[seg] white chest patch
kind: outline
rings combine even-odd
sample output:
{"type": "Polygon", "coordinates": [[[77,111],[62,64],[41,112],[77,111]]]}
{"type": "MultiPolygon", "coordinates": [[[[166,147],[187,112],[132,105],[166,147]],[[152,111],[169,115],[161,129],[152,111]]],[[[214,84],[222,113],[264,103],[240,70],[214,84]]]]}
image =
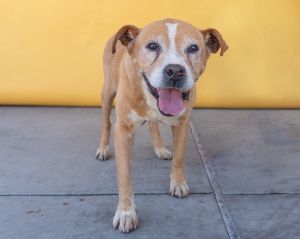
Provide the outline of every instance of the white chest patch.
{"type": "Polygon", "coordinates": [[[137,114],[137,112],[133,110],[128,114],[128,117],[133,124],[137,127],[141,126],[144,122],[146,119],[137,114]]]}

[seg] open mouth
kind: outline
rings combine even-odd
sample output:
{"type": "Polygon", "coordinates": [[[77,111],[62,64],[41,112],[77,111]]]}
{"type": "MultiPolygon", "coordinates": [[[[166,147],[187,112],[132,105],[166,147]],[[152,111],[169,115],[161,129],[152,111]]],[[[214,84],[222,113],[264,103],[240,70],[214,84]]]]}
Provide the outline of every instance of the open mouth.
{"type": "Polygon", "coordinates": [[[189,100],[189,95],[190,91],[183,92],[176,88],[156,88],[151,85],[147,77],[143,72],[142,75],[147,85],[147,87],[149,91],[157,101],[157,104],[158,108],[163,115],[168,116],[176,116],[180,114],[184,108],[183,101],[188,100],[189,100]]]}

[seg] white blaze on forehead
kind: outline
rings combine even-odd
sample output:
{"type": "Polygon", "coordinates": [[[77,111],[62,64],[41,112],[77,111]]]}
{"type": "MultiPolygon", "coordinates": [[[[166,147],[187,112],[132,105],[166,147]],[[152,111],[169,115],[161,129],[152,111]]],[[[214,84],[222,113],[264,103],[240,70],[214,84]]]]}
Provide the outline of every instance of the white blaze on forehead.
{"type": "Polygon", "coordinates": [[[168,27],[168,32],[169,46],[168,53],[166,57],[167,64],[183,64],[182,60],[179,55],[176,48],[176,44],[175,42],[177,30],[177,22],[176,24],[172,23],[166,23],[167,29],[168,27]]]}
{"type": "Polygon", "coordinates": [[[171,50],[169,51],[175,54],[177,54],[177,52],[175,42],[176,35],[177,29],[177,23],[173,24],[169,23],[166,23],[168,30],[168,35],[170,46],[169,50],[171,50]]]}

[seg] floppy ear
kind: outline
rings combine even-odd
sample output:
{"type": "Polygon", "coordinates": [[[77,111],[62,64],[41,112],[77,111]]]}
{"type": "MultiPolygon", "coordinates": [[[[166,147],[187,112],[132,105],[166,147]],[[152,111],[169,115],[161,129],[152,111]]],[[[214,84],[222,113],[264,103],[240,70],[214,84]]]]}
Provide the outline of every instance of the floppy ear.
{"type": "Polygon", "coordinates": [[[113,55],[116,51],[116,46],[119,39],[121,43],[128,48],[129,52],[132,49],[134,41],[140,31],[141,30],[132,25],[124,25],[116,34],[113,42],[112,49],[112,50],[113,55]]]}
{"type": "Polygon", "coordinates": [[[229,47],[223,39],[221,35],[217,30],[212,28],[209,28],[205,30],[201,30],[202,35],[203,33],[205,44],[210,54],[211,53],[217,53],[219,49],[221,49],[220,54],[222,57],[224,53],[229,47]]]}

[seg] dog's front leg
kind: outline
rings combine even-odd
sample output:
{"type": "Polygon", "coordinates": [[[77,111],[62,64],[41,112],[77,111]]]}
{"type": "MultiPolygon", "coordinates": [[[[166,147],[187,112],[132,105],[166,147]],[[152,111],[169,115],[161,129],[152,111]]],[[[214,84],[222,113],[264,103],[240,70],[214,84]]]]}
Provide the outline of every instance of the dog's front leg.
{"type": "Polygon", "coordinates": [[[184,157],[187,138],[188,128],[188,118],[184,120],[183,121],[183,122],[177,126],[172,126],[173,142],[173,152],[172,169],[170,177],[171,181],[170,182],[170,188],[169,192],[171,196],[180,197],[178,198],[186,197],[189,193],[189,188],[187,184],[184,172],[184,157]]]}
{"type": "Polygon", "coordinates": [[[133,138],[134,128],[131,126],[117,121],[115,125],[115,151],[117,171],[118,176],[119,196],[119,200],[118,207],[113,220],[113,227],[123,232],[128,232],[134,229],[138,226],[138,221],[136,213],[131,180],[131,166],[132,154],[133,138]]]}

